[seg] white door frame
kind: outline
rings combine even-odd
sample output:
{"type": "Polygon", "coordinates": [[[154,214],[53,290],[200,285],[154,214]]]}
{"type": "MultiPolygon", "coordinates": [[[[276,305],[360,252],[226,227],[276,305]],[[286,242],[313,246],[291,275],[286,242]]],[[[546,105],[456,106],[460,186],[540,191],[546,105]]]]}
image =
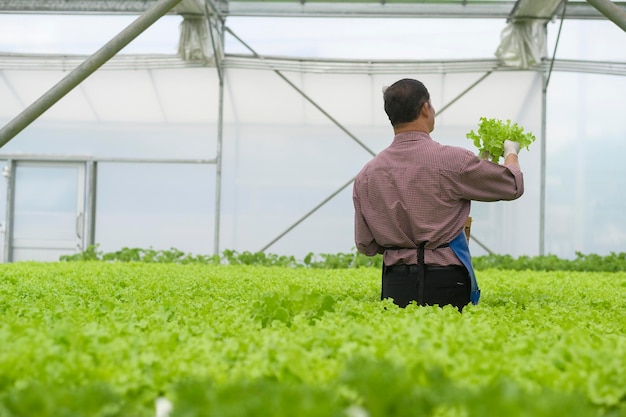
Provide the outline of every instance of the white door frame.
{"type": "Polygon", "coordinates": [[[86,161],[81,161],[9,160],[5,175],[8,177],[4,249],[4,262],[11,262],[15,260],[15,249],[51,250],[66,251],[70,254],[84,251],[85,244],[86,172],[86,161]],[[18,167],[40,167],[57,168],[72,167],[77,168],[76,188],[77,192],[73,239],[52,240],[48,239],[15,239],[15,222],[16,176],[18,172],[18,167]]]}

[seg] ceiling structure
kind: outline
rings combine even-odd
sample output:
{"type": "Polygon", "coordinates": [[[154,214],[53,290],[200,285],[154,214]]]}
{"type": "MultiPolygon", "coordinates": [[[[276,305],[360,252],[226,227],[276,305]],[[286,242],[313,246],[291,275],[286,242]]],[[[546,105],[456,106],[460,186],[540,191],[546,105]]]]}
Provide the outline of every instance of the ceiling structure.
{"type": "MultiPolygon", "coordinates": [[[[372,72],[396,71],[409,65],[435,65],[441,71],[480,69],[484,71],[518,69],[575,71],[621,75],[626,74],[626,63],[548,60],[546,23],[556,20],[573,19],[611,20],[626,31],[626,1],[594,0],[448,0],[431,1],[417,0],[340,1],[318,0],[280,0],[274,1],[248,0],[0,0],[0,14],[141,15],[137,20],[87,60],[80,56],[74,59],[85,60],[64,81],[55,87],[58,91],[50,91],[45,104],[37,103],[44,110],[103,64],[146,67],[146,60],[157,68],[168,68],[180,66],[215,66],[220,74],[224,68],[268,67],[268,62],[272,59],[272,70],[295,68],[299,70],[326,71],[372,72]],[[228,17],[328,17],[365,18],[380,17],[471,19],[506,19],[507,25],[500,35],[500,44],[495,54],[497,59],[456,62],[413,62],[395,61],[367,62],[309,59],[305,57],[272,57],[259,55],[225,25],[228,17]],[[119,50],[160,17],[167,14],[183,16],[176,55],[152,58],[136,57],[124,58],[115,56],[119,50]],[[249,55],[224,55],[223,40],[225,32],[234,37],[250,51],[249,55]]],[[[0,55],[3,68],[25,68],[33,65],[50,67],[56,65],[66,66],[71,57],[65,56],[50,57],[16,53],[0,55]]],[[[17,127],[6,126],[0,130],[0,147],[18,132],[17,127]]],[[[33,115],[22,121],[13,120],[10,124],[26,125],[37,112],[33,111],[33,115]]]]}
{"type": "MultiPolygon", "coordinates": [[[[479,66],[486,66],[486,70],[529,69],[545,71],[548,64],[550,72],[556,66],[570,67],[574,70],[623,75],[626,63],[608,62],[559,62],[547,59],[547,23],[554,20],[575,19],[611,20],[626,31],[626,1],[594,0],[445,0],[434,1],[416,0],[341,1],[317,0],[131,0],[0,0],[0,14],[140,15],[138,19],[75,69],[65,80],[46,94],[46,98],[36,103],[44,111],[98,68],[108,62],[127,44],[158,19],[167,14],[183,16],[178,42],[177,65],[181,63],[217,67],[220,77],[223,68],[256,65],[267,66],[268,59],[279,59],[272,66],[275,72],[280,65],[291,65],[295,62],[301,71],[305,65],[322,65],[323,69],[347,63],[296,58],[262,57],[226,26],[227,17],[341,17],[348,18],[397,17],[421,19],[427,18],[472,19],[484,18],[503,19],[508,23],[500,36],[500,44],[495,53],[497,60],[478,62],[479,66]],[[250,55],[240,56],[224,54],[223,43],[225,33],[232,35],[249,50],[250,55]]],[[[0,59],[5,68],[27,65],[43,65],[42,58],[19,54],[1,54],[0,59]]],[[[6,126],[0,130],[0,148],[22,128],[6,126]]],[[[372,70],[372,63],[352,62],[348,64],[350,71],[372,70]]],[[[9,124],[26,125],[42,110],[32,110],[33,114],[23,121],[14,120],[9,124]]],[[[402,62],[379,62],[374,65],[395,69],[402,66],[402,62]]],[[[434,65],[450,67],[459,63],[438,63],[434,65]]],[[[60,57],[61,65],[66,65],[68,57],[60,57]]],[[[156,66],[163,66],[163,57],[159,57],[156,66]]],[[[172,65],[170,56],[166,66],[172,65]]],[[[466,71],[467,62],[461,64],[466,71]]]]}
{"type": "MultiPolygon", "coordinates": [[[[188,40],[208,39],[205,17],[217,32],[223,32],[227,17],[331,17],[354,18],[400,18],[505,19],[509,28],[503,32],[500,48],[496,56],[507,65],[525,69],[541,63],[541,57],[545,55],[545,24],[555,19],[602,20],[609,19],[626,31],[626,1],[592,0],[449,0],[430,1],[418,0],[339,1],[317,0],[288,0],[266,1],[244,0],[172,0],[163,13],[168,14],[177,14],[185,17],[179,44],[179,55],[185,60],[196,60],[212,61],[213,49],[220,46],[214,43],[210,46],[189,45],[188,40]],[[199,48],[207,51],[196,52],[199,48]]],[[[0,0],[0,13],[29,14],[123,15],[147,14],[166,2],[157,0],[0,0]]]]}
{"type": "MultiPolygon", "coordinates": [[[[467,0],[413,1],[409,0],[349,1],[282,0],[274,1],[183,0],[172,12],[179,14],[204,14],[205,3],[225,16],[324,17],[388,17],[429,18],[483,18],[540,19],[551,18],[557,10],[541,10],[542,0],[467,0]],[[539,10],[543,13],[527,13],[539,10]]],[[[159,0],[0,0],[0,13],[115,14],[142,14],[159,0]]],[[[565,18],[578,19],[603,19],[606,17],[591,2],[580,0],[569,0],[565,18]]],[[[626,1],[614,1],[615,6],[626,13],[626,1]]]]}

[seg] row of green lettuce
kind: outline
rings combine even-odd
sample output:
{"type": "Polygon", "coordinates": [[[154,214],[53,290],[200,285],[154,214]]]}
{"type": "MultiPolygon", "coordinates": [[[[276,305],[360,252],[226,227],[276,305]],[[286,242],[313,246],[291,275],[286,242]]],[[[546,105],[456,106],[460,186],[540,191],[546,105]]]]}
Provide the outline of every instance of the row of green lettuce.
{"type": "Polygon", "coordinates": [[[466,307],[461,314],[452,307],[397,307],[388,300],[380,301],[380,272],[373,268],[318,269],[306,268],[127,262],[2,263],[0,274],[0,417],[155,417],[155,400],[162,395],[174,404],[170,417],[246,417],[250,416],[295,417],[471,417],[626,417],[626,331],[625,272],[558,272],[486,270],[481,273],[482,302],[466,307]]]}
{"type": "MultiPolygon", "coordinates": [[[[98,245],[91,245],[83,252],[71,255],[65,255],[60,258],[61,261],[106,261],[193,264],[261,265],[266,266],[299,267],[330,269],[373,267],[380,268],[382,264],[382,255],[369,257],[355,251],[351,253],[321,254],[310,253],[300,260],[293,256],[282,255],[260,252],[225,250],[219,255],[193,255],[174,248],[167,250],[161,250],[125,247],[117,251],[104,253],[98,249],[98,245]]],[[[495,254],[473,257],[473,265],[477,270],[492,269],[550,271],[572,271],[611,272],[626,271],[626,252],[612,253],[608,255],[586,254],[577,251],[574,259],[563,259],[555,255],[515,257],[495,254]]]]}

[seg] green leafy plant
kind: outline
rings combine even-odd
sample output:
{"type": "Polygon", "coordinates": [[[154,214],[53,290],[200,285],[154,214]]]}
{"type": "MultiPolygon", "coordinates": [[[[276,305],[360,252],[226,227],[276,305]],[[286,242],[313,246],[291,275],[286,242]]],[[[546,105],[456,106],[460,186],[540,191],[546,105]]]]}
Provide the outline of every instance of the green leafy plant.
{"type": "Polygon", "coordinates": [[[489,159],[493,162],[497,163],[504,152],[504,142],[506,139],[520,143],[520,149],[528,149],[530,144],[534,142],[536,138],[531,132],[524,132],[524,128],[508,119],[506,122],[498,119],[481,117],[477,133],[473,129],[465,136],[472,141],[480,153],[485,152],[489,152],[489,159]]]}
{"type": "MultiPolygon", "coordinates": [[[[119,251],[104,253],[98,249],[98,245],[91,245],[84,252],[60,257],[61,262],[77,262],[96,261],[114,263],[136,262],[147,263],[195,264],[208,265],[229,265],[233,266],[244,265],[316,269],[347,269],[370,268],[380,269],[383,261],[382,255],[368,257],[354,250],[348,253],[320,254],[308,253],[301,261],[292,256],[272,254],[272,253],[224,250],[221,255],[193,255],[174,248],[167,250],[161,250],[134,248],[123,248],[119,251]]],[[[473,257],[472,262],[476,270],[492,269],[549,271],[578,271],[611,272],[626,271],[626,252],[612,253],[605,255],[576,253],[575,259],[563,259],[551,254],[540,256],[522,256],[515,258],[510,255],[493,254],[473,257]]]]}
{"type": "MultiPolygon", "coordinates": [[[[173,405],[172,417],[296,416],[301,417],[400,417],[416,415],[435,417],[479,416],[484,417],[626,417],[626,323],[623,319],[626,272],[564,272],[486,269],[478,272],[483,294],[480,305],[467,307],[462,314],[450,306],[397,308],[390,300],[380,301],[380,269],[372,268],[315,269],[256,265],[185,264],[150,260],[143,262],[21,262],[0,264],[0,417],[154,417],[156,397],[166,397],[173,405]]],[[[580,262],[599,262],[601,257],[580,255],[580,262]]],[[[616,265],[624,262],[624,256],[615,254],[610,260],[616,265]]]]}

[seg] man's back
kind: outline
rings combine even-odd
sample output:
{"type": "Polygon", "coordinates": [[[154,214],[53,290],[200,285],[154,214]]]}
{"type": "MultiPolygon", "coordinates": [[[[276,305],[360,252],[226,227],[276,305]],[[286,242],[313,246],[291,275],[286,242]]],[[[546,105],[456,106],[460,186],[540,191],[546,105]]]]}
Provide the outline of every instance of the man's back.
{"type": "Polygon", "coordinates": [[[499,165],[479,158],[463,148],[440,145],[431,139],[429,133],[434,130],[436,113],[424,84],[415,79],[401,79],[383,90],[384,107],[394,131],[394,142],[365,166],[354,180],[353,199],[355,211],[355,242],[358,251],[367,255],[384,254],[382,277],[381,298],[390,298],[401,307],[414,300],[421,305],[454,305],[461,311],[465,304],[479,302],[480,292],[473,269],[464,227],[470,212],[471,200],[485,201],[514,200],[523,194],[523,179],[517,157],[520,144],[506,140],[504,144],[505,165],[499,165]]]}
{"type": "MultiPolygon", "coordinates": [[[[360,194],[361,211],[378,244],[386,247],[405,248],[415,248],[422,242],[430,242],[426,247],[430,249],[451,241],[463,227],[470,211],[470,201],[462,199],[459,190],[458,178],[468,160],[475,157],[470,152],[461,148],[440,145],[423,132],[409,132],[397,136],[393,143],[367,164],[358,176],[355,185],[356,192],[360,194]]],[[[427,255],[426,263],[445,265],[459,263],[450,250],[438,250],[439,254],[433,257],[427,255]]]]}

